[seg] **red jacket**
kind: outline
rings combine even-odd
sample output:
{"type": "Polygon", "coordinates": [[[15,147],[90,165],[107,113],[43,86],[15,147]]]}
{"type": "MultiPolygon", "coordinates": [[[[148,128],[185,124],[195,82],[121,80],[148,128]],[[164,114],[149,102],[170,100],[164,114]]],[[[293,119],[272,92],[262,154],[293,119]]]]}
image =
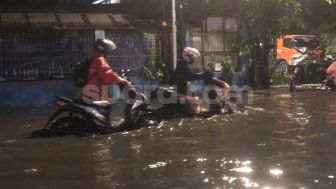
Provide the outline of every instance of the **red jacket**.
{"type": "Polygon", "coordinates": [[[91,58],[93,60],[90,66],[89,73],[89,80],[86,86],[83,87],[81,94],[81,99],[88,103],[92,103],[90,102],[95,101],[109,100],[109,85],[120,82],[119,81],[119,75],[111,69],[106,59],[102,53],[92,53],[91,58]]]}
{"type": "Polygon", "coordinates": [[[336,73],[336,61],[335,61],[328,67],[327,72],[328,75],[333,75],[331,74],[336,73]]]}

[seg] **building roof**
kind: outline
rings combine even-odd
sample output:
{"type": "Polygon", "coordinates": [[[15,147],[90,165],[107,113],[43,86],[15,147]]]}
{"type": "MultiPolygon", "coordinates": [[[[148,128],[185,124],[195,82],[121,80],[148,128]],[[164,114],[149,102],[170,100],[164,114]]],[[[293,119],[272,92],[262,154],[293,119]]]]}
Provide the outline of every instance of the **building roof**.
{"type": "Polygon", "coordinates": [[[31,12],[27,13],[19,12],[12,12],[8,13],[0,13],[0,29],[25,29],[29,28],[40,29],[100,29],[134,29],[133,25],[134,21],[129,16],[125,14],[105,13],[71,13],[73,12],[65,13],[61,12],[55,13],[47,13],[31,12]]]}

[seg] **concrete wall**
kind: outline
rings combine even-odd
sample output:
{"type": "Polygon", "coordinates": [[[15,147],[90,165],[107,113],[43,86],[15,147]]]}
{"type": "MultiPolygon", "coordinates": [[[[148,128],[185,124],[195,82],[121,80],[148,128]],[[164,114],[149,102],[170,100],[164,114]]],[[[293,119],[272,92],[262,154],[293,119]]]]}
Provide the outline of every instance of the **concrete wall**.
{"type": "MultiPolygon", "coordinates": [[[[61,96],[72,98],[76,98],[78,95],[78,88],[75,87],[72,80],[50,80],[48,81],[42,81],[20,82],[0,82],[0,108],[13,107],[13,108],[24,107],[48,107],[53,105],[54,101],[54,95],[61,96]]],[[[155,89],[159,85],[158,81],[143,80],[140,76],[132,76],[128,78],[136,85],[138,90],[146,94],[149,94],[151,90],[155,89]]],[[[110,88],[110,92],[115,98],[113,99],[120,99],[120,92],[118,86],[114,86],[110,88]]],[[[196,90],[200,90],[204,86],[203,82],[199,81],[194,81],[190,87],[196,90]]],[[[237,80],[241,79],[236,77],[237,81],[235,82],[241,82],[237,80]]],[[[220,73],[217,73],[218,78],[220,73]]]]}
{"type": "MultiPolygon", "coordinates": [[[[72,98],[76,98],[78,95],[78,88],[76,88],[72,80],[50,80],[48,81],[34,81],[6,82],[0,82],[0,108],[13,107],[13,108],[24,107],[45,107],[52,106],[54,102],[54,95],[61,96],[72,98]]],[[[157,81],[153,81],[143,80],[141,77],[133,76],[129,78],[137,87],[139,91],[144,92],[148,92],[152,89],[159,85],[157,81]]],[[[120,94],[118,86],[114,86],[110,88],[110,92],[115,98],[120,98],[120,94]]]]}
{"type": "Polygon", "coordinates": [[[53,81],[46,81],[16,82],[0,82],[0,108],[9,107],[44,107],[53,105],[53,96],[56,95],[63,96],[71,98],[76,97],[77,93],[77,89],[74,85],[72,80],[55,80],[53,81]]]}

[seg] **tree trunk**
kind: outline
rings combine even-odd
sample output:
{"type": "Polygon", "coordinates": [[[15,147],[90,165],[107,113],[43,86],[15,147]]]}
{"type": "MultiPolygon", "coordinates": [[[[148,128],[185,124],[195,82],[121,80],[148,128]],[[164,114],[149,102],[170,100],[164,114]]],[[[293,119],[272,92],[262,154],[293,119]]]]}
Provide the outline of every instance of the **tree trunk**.
{"type": "Polygon", "coordinates": [[[254,59],[255,63],[255,72],[254,76],[255,82],[254,88],[257,90],[261,89],[263,88],[262,79],[263,67],[262,58],[261,53],[262,55],[261,49],[259,45],[259,43],[256,43],[254,47],[255,55],[254,59]]]}
{"type": "Polygon", "coordinates": [[[253,48],[254,55],[252,61],[253,59],[254,68],[252,68],[254,79],[253,87],[258,90],[259,89],[268,89],[269,87],[268,60],[268,49],[267,45],[263,44],[263,46],[260,46],[260,43],[255,43],[254,47],[253,48]]]}

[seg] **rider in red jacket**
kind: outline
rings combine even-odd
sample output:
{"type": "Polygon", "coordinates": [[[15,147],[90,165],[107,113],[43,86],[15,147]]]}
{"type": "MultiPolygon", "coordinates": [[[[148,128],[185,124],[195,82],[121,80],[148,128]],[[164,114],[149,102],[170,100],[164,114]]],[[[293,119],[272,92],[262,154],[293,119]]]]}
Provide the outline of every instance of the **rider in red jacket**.
{"type": "Polygon", "coordinates": [[[328,66],[327,73],[329,75],[336,74],[336,61],[335,59],[329,67],[328,66]]]}
{"type": "Polygon", "coordinates": [[[116,45],[112,41],[105,39],[98,39],[94,45],[94,50],[91,56],[92,63],[91,63],[89,71],[89,77],[88,75],[89,80],[82,90],[81,94],[81,98],[84,102],[88,103],[92,103],[94,101],[109,101],[109,85],[117,83],[126,84],[130,82],[125,79],[121,77],[115,72],[112,70],[107,61],[106,56],[108,54],[115,49],[116,49],[116,45]]]}

